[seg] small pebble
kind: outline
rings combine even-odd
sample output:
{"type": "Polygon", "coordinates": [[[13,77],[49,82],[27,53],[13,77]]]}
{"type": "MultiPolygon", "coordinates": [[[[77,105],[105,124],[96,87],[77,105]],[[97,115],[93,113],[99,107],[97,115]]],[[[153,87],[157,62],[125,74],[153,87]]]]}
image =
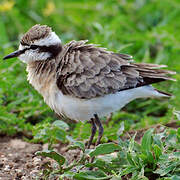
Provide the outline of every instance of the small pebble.
{"type": "Polygon", "coordinates": [[[4,169],[4,171],[9,171],[10,170],[10,166],[8,165],[6,165],[4,169]]]}

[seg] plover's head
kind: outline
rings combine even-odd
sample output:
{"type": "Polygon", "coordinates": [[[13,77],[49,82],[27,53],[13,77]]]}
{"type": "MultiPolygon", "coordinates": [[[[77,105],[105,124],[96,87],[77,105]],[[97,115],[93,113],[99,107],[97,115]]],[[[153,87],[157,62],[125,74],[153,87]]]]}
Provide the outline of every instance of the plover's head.
{"type": "Polygon", "coordinates": [[[12,57],[17,57],[22,61],[26,63],[32,62],[33,61],[46,60],[51,59],[57,56],[61,50],[62,48],[61,44],[61,40],[59,38],[55,33],[56,32],[52,32],[51,28],[45,25],[35,25],[23,36],[20,42],[19,48],[20,49],[4,57],[3,59],[14,58],[12,57]]]}

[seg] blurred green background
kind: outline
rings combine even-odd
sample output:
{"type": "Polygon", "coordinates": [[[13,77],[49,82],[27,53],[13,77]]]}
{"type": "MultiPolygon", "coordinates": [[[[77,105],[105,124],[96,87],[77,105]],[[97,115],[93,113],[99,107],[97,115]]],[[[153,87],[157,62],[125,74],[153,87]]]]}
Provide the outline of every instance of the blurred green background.
{"type": "MultiPolygon", "coordinates": [[[[112,138],[119,127],[120,122],[124,120],[126,130],[137,128],[141,128],[148,127],[154,124],[159,123],[164,124],[177,119],[173,114],[173,110],[180,110],[180,13],[180,0],[101,0],[97,1],[93,0],[34,0],[29,1],[19,0],[0,0],[0,59],[12,51],[17,49],[20,37],[32,26],[36,24],[46,24],[52,27],[64,43],[74,40],[88,39],[90,43],[100,44],[102,46],[116,52],[128,53],[134,56],[135,61],[140,62],[163,64],[168,65],[168,68],[177,72],[175,76],[178,82],[164,82],[154,86],[162,90],[174,94],[174,98],[157,100],[143,99],[134,101],[113,116],[113,119],[105,129],[106,137],[112,138]]],[[[32,132],[36,135],[37,129],[42,128],[53,121],[57,118],[47,105],[43,101],[42,97],[29,85],[26,79],[25,65],[17,59],[11,59],[6,61],[1,61],[0,66],[0,134],[24,134],[26,135],[32,132]]],[[[76,137],[88,136],[90,130],[88,124],[84,125],[81,123],[71,126],[75,130],[69,133],[76,137]]]]}

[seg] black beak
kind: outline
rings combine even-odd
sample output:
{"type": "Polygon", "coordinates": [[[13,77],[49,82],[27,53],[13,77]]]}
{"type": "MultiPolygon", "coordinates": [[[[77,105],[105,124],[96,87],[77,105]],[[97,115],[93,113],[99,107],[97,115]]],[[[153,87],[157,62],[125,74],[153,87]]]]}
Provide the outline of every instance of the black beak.
{"type": "Polygon", "coordinates": [[[18,50],[16,51],[15,51],[8,55],[3,58],[3,60],[6,60],[7,59],[16,57],[25,52],[23,51],[25,50],[18,50]]]}

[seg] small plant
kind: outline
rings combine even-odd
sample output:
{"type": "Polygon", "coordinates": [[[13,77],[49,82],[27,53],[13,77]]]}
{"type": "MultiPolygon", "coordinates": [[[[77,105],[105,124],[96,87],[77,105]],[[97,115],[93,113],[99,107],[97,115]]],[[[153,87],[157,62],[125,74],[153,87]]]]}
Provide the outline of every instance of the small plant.
{"type": "Polygon", "coordinates": [[[59,120],[55,120],[51,125],[49,122],[42,124],[40,124],[34,128],[34,137],[33,141],[40,141],[44,143],[48,143],[48,150],[50,150],[52,149],[52,145],[58,143],[56,142],[60,141],[64,143],[65,143],[66,139],[67,132],[66,134],[66,132],[69,128],[68,124],[67,124],[63,121],[59,120]]]}
{"type": "Polygon", "coordinates": [[[65,178],[81,180],[82,179],[87,179],[91,180],[100,179],[98,180],[107,179],[118,180],[124,178],[133,180],[138,179],[149,180],[147,179],[172,180],[180,179],[180,127],[177,131],[172,129],[159,133],[154,133],[154,129],[150,129],[144,133],[141,144],[138,144],[135,140],[136,134],[128,140],[123,141],[119,136],[117,144],[113,143],[106,143],[98,145],[95,149],[85,149],[84,143],[75,141],[69,148],[72,149],[80,149],[82,152],[80,159],[69,165],[65,157],[58,153],[52,150],[40,151],[35,154],[38,155],[51,158],[55,160],[58,164],[58,168],[54,169],[49,166],[46,170],[42,171],[45,178],[49,178],[53,176],[57,176],[61,179],[65,178]],[[93,157],[94,161],[92,163],[91,160],[93,157]],[[89,168],[93,168],[93,170],[89,170],[89,168]]]}

